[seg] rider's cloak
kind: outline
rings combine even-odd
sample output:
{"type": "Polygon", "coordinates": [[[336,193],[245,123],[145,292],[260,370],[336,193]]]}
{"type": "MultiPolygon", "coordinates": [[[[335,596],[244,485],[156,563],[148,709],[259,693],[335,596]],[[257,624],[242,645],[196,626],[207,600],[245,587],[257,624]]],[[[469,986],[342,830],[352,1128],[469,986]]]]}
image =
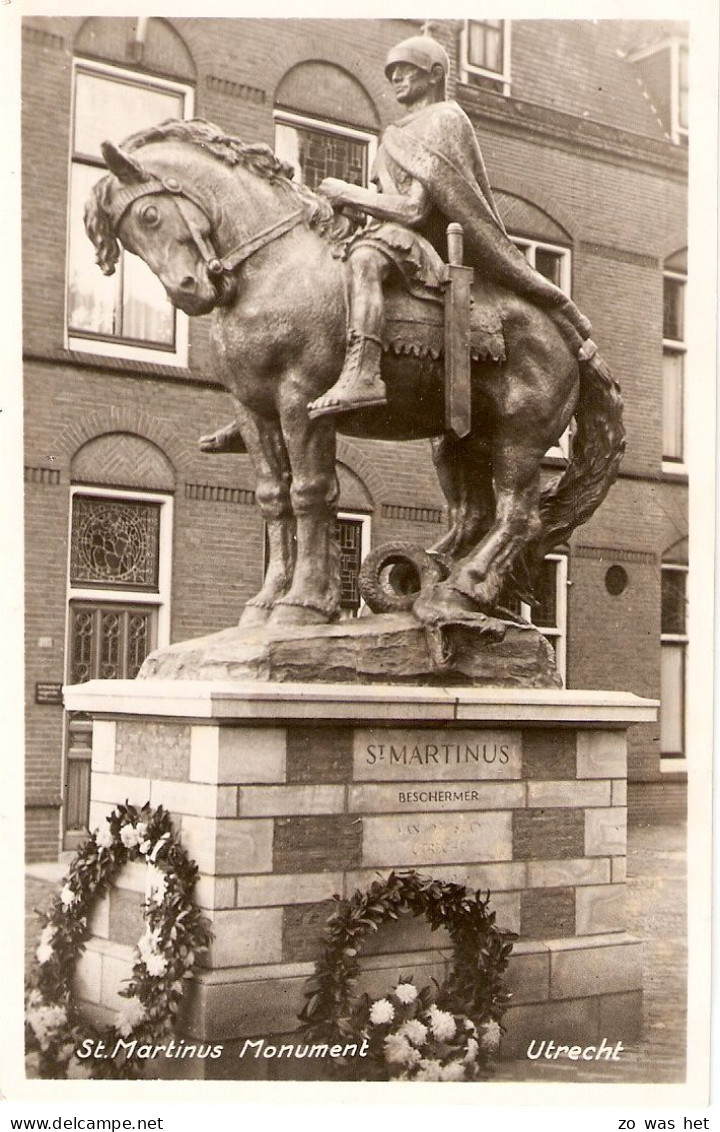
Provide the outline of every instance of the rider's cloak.
{"type": "Polygon", "coordinates": [[[385,129],[381,147],[385,155],[408,175],[422,183],[436,208],[450,221],[459,222],[463,227],[466,245],[466,261],[475,268],[477,279],[489,275],[498,283],[568,322],[579,337],[578,345],[590,336],[590,324],[568,297],[557,287],[534,269],[508,237],[493,197],[482,154],[471,122],[459,105],[452,101],[440,101],[409,115],[385,129]]]}

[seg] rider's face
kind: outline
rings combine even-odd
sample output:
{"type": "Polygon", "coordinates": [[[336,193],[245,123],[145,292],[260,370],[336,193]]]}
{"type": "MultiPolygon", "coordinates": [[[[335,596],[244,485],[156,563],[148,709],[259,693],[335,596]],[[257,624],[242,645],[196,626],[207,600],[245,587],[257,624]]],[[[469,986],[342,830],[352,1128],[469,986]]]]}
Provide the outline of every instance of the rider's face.
{"type": "Polygon", "coordinates": [[[412,105],[427,94],[432,84],[431,74],[409,63],[397,63],[391,69],[389,78],[393,91],[398,102],[404,105],[412,105]]]}

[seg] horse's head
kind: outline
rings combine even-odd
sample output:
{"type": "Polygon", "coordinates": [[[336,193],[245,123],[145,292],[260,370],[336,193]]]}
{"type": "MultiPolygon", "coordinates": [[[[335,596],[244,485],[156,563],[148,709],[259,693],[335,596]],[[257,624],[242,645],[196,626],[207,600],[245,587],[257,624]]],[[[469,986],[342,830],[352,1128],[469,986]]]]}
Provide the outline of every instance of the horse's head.
{"type": "Polygon", "coordinates": [[[118,239],[126,250],[141,257],[160,280],[173,304],[190,316],[205,314],[227,299],[226,286],[212,243],[212,223],[204,208],[178,179],[160,169],[148,170],[134,155],[106,141],[100,149],[111,173],[96,184],[85,208],[86,232],[96,248],[97,261],[104,274],[113,275],[119,256],[118,239]]]}

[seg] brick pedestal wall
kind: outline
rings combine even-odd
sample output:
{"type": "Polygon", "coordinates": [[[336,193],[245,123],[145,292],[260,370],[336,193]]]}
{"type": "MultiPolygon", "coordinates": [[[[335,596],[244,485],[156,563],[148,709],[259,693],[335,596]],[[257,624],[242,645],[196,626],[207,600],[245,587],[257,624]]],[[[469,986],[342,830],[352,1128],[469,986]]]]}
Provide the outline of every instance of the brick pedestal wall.
{"type": "MultiPolygon", "coordinates": [[[[523,1056],[531,1039],[577,1044],[634,1038],[641,1018],[641,944],[624,932],[626,824],[626,724],[653,716],[650,703],[617,694],[555,692],[493,693],[486,690],[249,686],[241,691],[205,684],[108,682],[66,690],[73,707],[94,713],[91,827],[97,827],[118,802],[161,804],[170,810],[184,847],[200,868],[195,900],[212,922],[214,939],[187,997],[182,1026],[187,1041],[222,1043],[225,1057],[218,1061],[190,1059],[157,1066],[162,1075],[293,1076],[298,1064],[239,1057],[245,1039],[292,1034],[334,894],[347,896],[394,869],[408,868],[491,892],[498,924],[519,933],[508,975],[514,1002],[505,1019],[504,1056],[523,1056]]],[[[142,931],[145,866],[129,866],[94,913],[93,938],[77,970],[78,994],[92,1012],[107,1020],[118,1007],[120,980],[130,974],[134,947],[142,931]]],[[[375,996],[387,993],[400,975],[413,975],[419,984],[444,976],[452,959],[449,938],[408,916],[378,932],[365,952],[363,987],[375,996]]]]}

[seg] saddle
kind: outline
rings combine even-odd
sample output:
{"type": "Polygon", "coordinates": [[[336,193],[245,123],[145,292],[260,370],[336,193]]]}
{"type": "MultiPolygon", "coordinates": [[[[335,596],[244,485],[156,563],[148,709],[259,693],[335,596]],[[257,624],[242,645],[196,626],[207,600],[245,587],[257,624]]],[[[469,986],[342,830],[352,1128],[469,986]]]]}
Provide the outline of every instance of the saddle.
{"type": "Polygon", "coordinates": [[[427,288],[420,297],[416,290],[412,293],[397,283],[389,288],[385,297],[385,330],[382,349],[396,353],[445,360],[445,425],[460,438],[467,436],[471,428],[471,361],[480,359],[503,363],[506,356],[502,319],[496,303],[491,303],[479,287],[473,292],[473,269],[463,265],[463,231],[459,224],[451,223],[447,229],[448,264],[437,266],[438,284],[436,288],[427,288]]]}

